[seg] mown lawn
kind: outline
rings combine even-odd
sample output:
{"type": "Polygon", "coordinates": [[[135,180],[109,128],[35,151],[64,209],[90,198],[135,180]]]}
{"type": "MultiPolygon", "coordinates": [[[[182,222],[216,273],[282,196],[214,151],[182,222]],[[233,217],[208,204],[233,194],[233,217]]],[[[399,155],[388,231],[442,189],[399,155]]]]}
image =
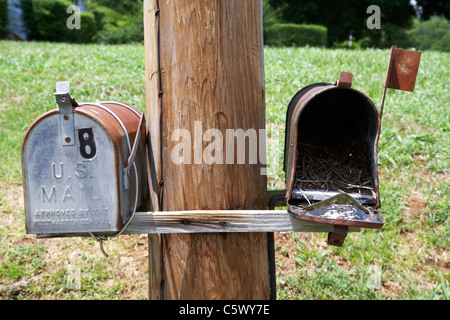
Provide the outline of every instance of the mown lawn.
{"type": "MultiPolygon", "coordinates": [[[[379,148],[379,162],[382,208],[386,224],[382,230],[366,230],[348,236],[342,248],[326,246],[326,234],[276,234],[277,277],[278,299],[449,299],[449,249],[450,173],[450,53],[423,52],[415,93],[388,90],[379,148]]],[[[144,51],[142,45],[123,45],[119,46],[0,42],[0,256],[0,299],[147,299],[147,236],[124,236],[107,242],[105,248],[111,258],[105,259],[92,239],[55,239],[39,240],[25,234],[20,156],[22,139],[31,122],[44,112],[56,106],[53,96],[56,81],[69,80],[76,101],[114,100],[128,102],[144,111],[145,105],[144,74],[144,51]]],[[[358,51],[305,48],[265,48],[266,114],[268,132],[269,188],[283,188],[284,174],[282,168],[285,113],[290,99],[301,88],[314,82],[334,82],[342,70],[354,73],[353,86],[368,95],[378,107],[390,50],[370,50],[358,51]]]]}

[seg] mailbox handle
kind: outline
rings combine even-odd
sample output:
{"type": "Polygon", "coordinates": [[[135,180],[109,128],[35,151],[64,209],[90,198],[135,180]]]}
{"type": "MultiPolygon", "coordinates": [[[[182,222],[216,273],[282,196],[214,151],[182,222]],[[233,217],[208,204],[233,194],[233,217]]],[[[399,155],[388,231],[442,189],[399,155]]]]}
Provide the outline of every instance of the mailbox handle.
{"type": "Polygon", "coordinates": [[[134,141],[130,156],[129,157],[127,161],[127,165],[126,167],[128,171],[131,169],[131,166],[134,161],[137,151],[139,144],[139,140],[141,135],[142,129],[145,123],[145,118],[144,113],[142,113],[134,141]]]}
{"type": "Polygon", "coordinates": [[[139,141],[142,132],[146,131],[142,129],[145,124],[145,118],[144,113],[142,113],[134,141],[132,149],[131,150],[129,158],[128,156],[127,164],[123,170],[124,178],[124,188],[128,190],[129,184],[129,179],[128,181],[129,173],[134,162],[135,157],[139,146],[139,141]]]}

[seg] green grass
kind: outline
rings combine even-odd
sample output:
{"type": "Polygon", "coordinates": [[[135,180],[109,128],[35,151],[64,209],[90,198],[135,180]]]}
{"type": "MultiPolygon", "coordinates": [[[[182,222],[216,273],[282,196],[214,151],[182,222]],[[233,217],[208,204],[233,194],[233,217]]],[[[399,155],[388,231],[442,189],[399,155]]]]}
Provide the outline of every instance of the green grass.
{"type": "MultiPolygon", "coordinates": [[[[388,90],[379,148],[380,189],[382,200],[382,214],[387,223],[382,230],[366,230],[348,236],[342,248],[326,247],[326,234],[288,234],[288,244],[277,241],[278,299],[449,299],[449,249],[450,139],[450,53],[423,52],[415,92],[388,90]],[[374,278],[373,267],[381,269],[380,288],[375,289],[369,285],[374,278]],[[288,269],[283,269],[286,261],[293,263],[288,269]]],[[[142,45],[111,46],[5,42],[0,40],[0,237],[0,299],[101,299],[146,298],[146,289],[133,282],[135,278],[147,279],[146,258],[139,262],[139,269],[128,268],[137,255],[146,253],[140,238],[126,236],[111,242],[106,249],[113,256],[106,261],[92,240],[69,239],[37,240],[25,235],[21,192],[15,192],[21,183],[20,147],[27,128],[43,112],[56,107],[53,95],[56,81],[70,80],[73,96],[79,101],[114,100],[128,102],[144,111],[145,105],[144,74],[144,51],[142,45]],[[81,290],[71,290],[67,284],[73,274],[73,264],[80,270],[81,290]]],[[[368,95],[379,108],[389,55],[389,50],[369,50],[359,51],[306,48],[265,48],[266,116],[269,139],[268,151],[269,167],[268,188],[284,188],[283,156],[285,115],[288,103],[294,94],[304,86],[317,82],[334,82],[342,70],[354,73],[353,86],[368,95]]]]}
{"type": "Polygon", "coordinates": [[[1,129],[0,134],[1,143],[0,155],[4,163],[0,168],[0,174],[2,182],[15,183],[21,182],[21,170],[19,158],[21,140],[32,121],[44,112],[57,107],[52,95],[57,81],[71,80],[71,87],[77,100],[81,102],[98,101],[110,99],[117,101],[125,101],[140,108],[145,110],[144,67],[143,46],[106,46],[84,45],[73,46],[65,44],[35,43],[22,44],[2,41],[0,45],[0,125],[1,129]]]}

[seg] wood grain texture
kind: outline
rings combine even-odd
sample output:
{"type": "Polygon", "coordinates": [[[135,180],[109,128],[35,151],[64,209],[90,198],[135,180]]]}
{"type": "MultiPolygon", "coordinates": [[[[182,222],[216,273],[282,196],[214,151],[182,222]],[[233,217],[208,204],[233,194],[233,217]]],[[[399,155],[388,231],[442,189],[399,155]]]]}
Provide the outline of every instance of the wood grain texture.
{"type": "Polygon", "coordinates": [[[161,57],[163,97],[163,119],[162,123],[164,171],[163,176],[165,182],[164,193],[165,197],[164,210],[199,209],[239,209],[260,208],[265,203],[266,177],[260,175],[260,165],[246,165],[227,164],[221,165],[193,164],[197,153],[201,152],[192,140],[191,164],[175,165],[170,162],[173,147],[179,142],[170,140],[172,133],[178,129],[186,129],[195,140],[195,121],[201,121],[201,133],[213,128],[220,129],[225,138],[227,129],[265,129],[264,75],[263,70],[263,47],[260,15],[260,0],[241,1],[225,1],[221,0],[209,1],[198,1],[160,1],[161,19],[161,57]]]}
{"type": "MultiPolygon", "coordinates": [[[[228,233],[237,232],[241,233],[254,232],[329,232],[333,231],[333,226],[329,224],[323,224],[304,221],[294,218],[294,216],[285,210],[239,210],[235,211],[229,210],[193,210],[191,211],[170,211],[148,212],[136,212],[132,220],[122,234],[145,234],[154,235],[174,233],[228,233]]],[[[52,234],[38,235],[39,238],[58,237],[90,237],[88,233],[83,234],[52,234]]],[[[359,232],[361,228],[355,227],[349,227],[349,232],[359,232]]],[[[161,241],[155,239],[155,243],[161,241]]],[[[152,248],[152,254],[156,248],[152,248]]]]}
{"type": "MultiPolygon", "coordinates": [[[[333,225],[314,223],[295,219],[290,213],[285,210],[257,210],[235,211],[228,210],[212,211],[214,210],[202,211],[172,211],[150,212],[137,212],[133,220],[123,234],[140,234],[193,233],[200,233],[241,232],[328,232],[333,231],[333,225]]],[[[350,228],[349,232],[357,232],[360,228],[350,228]]]]}
{"type": "Polygon", "coordinates": [[[146,109],[146,124],[148,141],[147,156],[147,162],[148,166],[147,171],[149,184],[150,200],[150,204],[153,211],[159,211],[159,181],[161,180],[160,127],[161,116],[159,94],[159,87],[158,52],[157,29],[157,18],[156,13],[158,8],[155,0],[146,0],[144,3],[144,27],[145,31],[144,36],[145,63],[146,109]]]}
{"type": "MultiPolygon", "coordinates": [[[[178,211],[156,212],[137,212],[133,220],[124,232],[124,234],[146,234],[189,233],[209,233],[232,232],[329,232],[333,231],[333,225],[315,223],[298,220],[285,210],[259,210],[231,211],[227,210],[215,211],[178,211]]],[[[358,232],[360,228],[354,228],[350,227],[348,232],[358,232]]]]}
{"type": "MultiPolygon", "coordinates": [[[[149,199],[150,210],[159,211],[159,181],[161,180],[160,141],[160,106],[158,93],[159,91],[159,77],[157,33],[157,18],[156,13],[158,8],[156,0],[144,0],[144,15],[143,13],[144,29],[145,70],[146,102],[146,124],[148,141],[147,154],[147,171],[149,186],[149,199]]],[[[162,256],[161,237],[157,234],[149,234],[148,239],[149,275],[148,297],[152,300],[161,300],[162,263],[162,256]]]]}
{"type": "Polygon", "coordinates": [[[149,258],[148,261],[149,275],[148,296],[149,300],[161,300],[161,285],[163,268],[162,265],[162,255],[161,234],[148,234],[148,254],[149,258]]]}
{"type": "MultiPolygon", "coordinates": [[[[266,177],[260,175],[261,163],[248,164],[194,164],[194,157],[201,155],[206,142],[191,145],[191,163],[175,164],[170,160],[172,150],[177,143],[170,139],[175,129],[186,129],[194,138],[196,121],[201,121],[200,134],[211,128],[219,129],[225,138],[225,129],[264,129],[265,123],[263,51],[262,26],[262,3],[258,0],[224,0],[164,1],[159,2],[160,16],[160,40],[161,74],[163,94],[162,101],[162,163],[161,176],[164,181],[162,211],[212,209],[264,209],[266,205],[266,177]]],[[[162,236],[163,258],[163,299],[269,299],[267,233],[221,233],[216,234],[174,234],[162,236]]],[[[157,94],[154,89],[149,87],[151,96],[157,94]]]]}

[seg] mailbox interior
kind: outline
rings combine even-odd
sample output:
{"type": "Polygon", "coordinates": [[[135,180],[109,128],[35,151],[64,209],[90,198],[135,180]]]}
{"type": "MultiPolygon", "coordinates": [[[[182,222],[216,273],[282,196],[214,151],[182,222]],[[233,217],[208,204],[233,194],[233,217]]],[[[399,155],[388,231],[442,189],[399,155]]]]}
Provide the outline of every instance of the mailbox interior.
{"type": "Polygon", "coordinates": [[[298,189],[309,190],[343,191],[347,193],[354,193],[372,195],[375,190],[376,173],[375,169],[376,165],[375,142],[378,126],[378,117],[367,98],[352,89],[334,88],[314,97],[305,107],[302,111],[298,123],[297,157],[294,183],[298,189]]]}
{"type": "MultiPolygon", "coordinates": [[[[324,202],[324,207],[328,199],[343,193],[352,197],[341,197],[334,205],[345,205],[339,208],[333,207],[336,212],[343,212],[349,208],[355,211],[364,218],[365,213],[378,213],[379,201],[377,160],[376,139],[378,131],[378,113],[372,101],[358,90],[351,88],[345,88],[324,84],[317,84],[300,91],[293,99],[288,109],[287,129],[291,131],[286,133],[286,150],[285,167],[287,175],[287,198],[290,211],[296,213],[303,213],[307,216],[313,216],[302,209],[315,211],[319,202],[324,202]],[[354,199],[355,203],[350,202],[354,199]]],[[[325,220],[325,224],[331,220],[325,220]]]]}

